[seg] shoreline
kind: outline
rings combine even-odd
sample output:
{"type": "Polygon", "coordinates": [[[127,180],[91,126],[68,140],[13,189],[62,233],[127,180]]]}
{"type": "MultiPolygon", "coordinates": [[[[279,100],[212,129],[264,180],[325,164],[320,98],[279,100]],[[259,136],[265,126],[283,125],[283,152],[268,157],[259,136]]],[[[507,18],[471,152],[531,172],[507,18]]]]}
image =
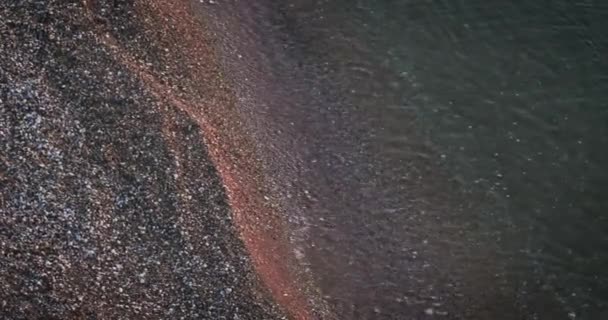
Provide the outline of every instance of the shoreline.
{"type": "MultiPolygon", "coordinates": [[[[263,286],[267,287],[275,301],[294,319],[315,319],[307,298],[301,290],[295,270],[296,266],[286,233],[286,227],[275,205],[267,195],[272,193],[265,182],[266,178],[262,171],[254,142],[242,125],[241,114],[236,110],[233,92],[223,78],[222,71],[219,67],[211,75],[216,81],[210,85],[220,89],[219,96],[209,103],[221,103],[223,113],[217,114],[217,106],[194,102],[190,105],[177,103],[176,106],[198,122],[203,133],[213,161],[218,169],[228,196],[235,223],[263,286]]],[[[218,61],[219,57],[214,57],[213,44],[209,44],[209,49],[201,48],[200,43],[214,41],[209,34],[205,34],[203,27],[190,12],[193,8],[182,2],[183,8],[178,2],[170,5],[160,1],[150,5],[151,10],[158,10],[159,17],[163,17],[165,21],[154,28],[162,33],[174,34],[167,39],[177,41],[176,46],[183,48],[183,57],[198,62],[207,57],[212,61],[218,61]],[[171,24],[175,30],[163,29],[165,23],[171,24]],[[177,35],[190,33],[190,37],[180,39],[177,35]]],[[[197,89],[193,88],[193,96],[190,101],[196,101],[197,97],[204,100],[209,91],[197,95],[197,89]]],[[[192,87],[200,84],[196,70],[192,70],[192,87]]],[[[201,75],[204,81],[208,75],[201,75]]],[[[199,72],[208,73],[205,69],[199,72]]]]}
{"type": "MultiPolygon", "coordinates": [[[[123,183],[138,183],[139,179],[151,179],[139,167],[154,171],[151,177],[159,176],[163,170],[171,170],[171,179],[150,180],[147,185],[134,188],[158,188],[159,195],[145,196],[167,198],[171,205],[156,208],[156,201],[140,203],[137,194],[132,197],[96,189],[88,198],[99,197],[96,207],[82,204],[76,210],[99,210],[97,215],[80,214],[73,217],[75,224],[90,219],[94,224],[91,230],[104,230],[97,239],[93,232],[79,227],[78,232],[105,251],[113,248],[107,258],[118,261],[119,270],[142,268],[139,259],[146,259],[125,246],[150,245],[150,256],[159,255],[169,259],[173,251],[156,251],[156,241],[173,242],[154,237],[139,243],[136,230],[145,224],[137,219],[156,219],[159,214],[176,223],[162,223],[153,230],[164,230],[172,225],[177,225],[182,244],[175,243],[179,259],[191,269],[227,267],[215,271],[192,271],[188,276],[190,282],[211,281],[211,284],[199,284],[202,296],[220,289],[221,303],[206,312],[245,313],[244,316],[279,318],[281,312],[293,319],[317,319],[296,275],[293,253],[290,249],[286,228],[276,206],[267,196],[269,194],[253,143],[242,125],[231,90],[222,78],[222,70],[216,64],[218,58],[213,53],[213,39],[205,34],[204,27],[193,15],[188,0],[169,3],[162,1],[143,2],[137,1],[116,6],[105,1],[84,1],[74,5],[52,3],[38,11],[26,6],[1,8],[8,15],[7,22],[13,15],[24,24],[32,23],[49,37],[43,40],[30,39],[31,36],[21,34],[21,25],[5,25],[0,31],[15,39],[14,46],[0,47],[6,57],[22,55],[24,59],[32,59],[34,73],[49,74],[52,79],[61,79],[71,73],[88,77],[92,82],[72,81],[60,86],[57,80],[47,80],[33,90],[47,90],[58,101],[53,110],[68,112],[69,108],[80,111],[66,117],[84,117],[83,120],[66,120],[59,128],[43,115],[42,125],[50,127],[35,133],[69,130],[77,123],[92,127],[75,134],[91,136],[85,140],[110,139],[104,144],[86,142],[85,145],[94,154],[101,152],[104,169],[92,170],[119,191],[123,183]],[[202,180],[196,169],[202,162],[217,172],[218,186],[210,189],[195,186],[201,183],[204,186],[211,181],[202,180]],[[135,137],[150,134],[161,141],[162,151],[146,150],[146,144],[138,145],[135,139],[114,138],[125,134],[135,137]],[[166,165],[150,168],[131,153],[131,149],[143,148],[146,159],[166,158],[166,165]],[[223,252],[217,266],[198,262],[211,247],[223,252]],[[231,285],[223,289],[212,284],[236,272],[236,281],[242,289],[231,285]],[[218,222],[223,226],[215,231],[205,221],[209,213],[218,211],[228,215],[220,215],[218,222]],[[124,207],[128,201],[138,203],[123,217],[123,209],[110,203],[114,197],[124,207]],[[33,41],[35,46],[51,49],[32,56],[24,46],[33,41]],[[112,176],[128,169],[135,182],[123,182],[112,176]],[[96,103],[108,97],[111,103],[102,102],[102,107],[78,104],[85,98],[96,103]],[[153,216],[136,218],[141,206],[152,205],[148,210],[153,216]],[[232,239],[227,223],[235,227],[239,239],[232,239]],[[239,241],[249,258],[241,256],[239,241]],[[196,228],[211,228],[208,235],[196,228]],[[125,252],[119,257],[111,258],[114,252],[125,252]],[[216,232],[227,227],[225,236],[216,232]],[[270,305],[276,303],[282,311],[280,312],[270,305]],[[249,262],[255,272],[247,271],[249,262]],[[175,192],[164,192],[170,186],[175,192]],[[115,221],[122,221],[120,230],[115,221]],[[115,233],[122,241],[114,240],[115,233]],[[272,303],[267,300],[270,296],[275,301],[272,303]]],[[[105,286],[118,286],[111,295],[95,282],[89,289],[70,289],[71,293],[62,290],[87,283],[92,275],[103,280],[104,265],[96,255],[92,261],[93,270],[81,261],[81,248],[77,247],[74,254],[63,253],[66,249],[59,244],[51,245],[54,253],[42,257],[46,265],[28,267],[33,274],[55,274],[49,268],[55,268],[54,259],[69,259],[69,280],[56,274],[49,279],[51,291],[23,293],[32,298],[80,294],[77,300],[67,299],[64,304],[33,305],[7,298],[14,294],[13,289],[3,286],[0,295],[9,306],[6,317],[19,315],[73,317],[80,312],[111,316],[146,314],[146,312],[175,312],[173,308],[150,309],[153,304],[139,305],[151,297],[147,282],[108,280],[105,286]]],[[[5,190],[2,193],[2,211],[7,210],[9,218],[23,213],[10,207],[16,200],[5,190]]],[[[160,285],[165,277],[173,277],[170,267],[159,262],[156,273],[160,285]]],[[[71,197],[79,192],[77,188],[72,195],[62,193],[53,195],[60,205],[70,201],[85,201],[71,197]]],[[[97,160],[77,149],[78,162],[97,166],[97,160]]],[[[54,149],[74,148],[62,140],[69,139],[58,132],[54,149]]],[[[39,232],[48,233],[52,227],[64,232],[64,224],[47,222],[39,232]]],[[[31,246],[33,255],[41,242],[33,237],[18,246],[31,246]]],[[[3,159],[9,168],[20,168],[21,158],[3,159]]],[[[61,175],[82,175],[70,167],[54,169],[61,175]]],[[[4,270],[8,282],[21,281],[21,275],[4,270]]],[[[34,231],[25,219],[17,225],[26,231],[24,237],[34,231]]],[[[194,310],[205,306],[207,300],[189,302],[194,310]]],[[[181,298],[179,296],[160,296],[157,303],[181,298]]],[[[18,66],[14,74],[24,77],[30,74],[18,66]]],[[[22,171],[29,179],[47,179],[22,171]]],[[[69,189],[61,180],[48,182],[69,189]]],[[[15,185],[14,188],[31,188],[29,184],[15,185]]],[[[2,88],[10,91],[13,84],[5,83],[2,88]]],[[[2,251],[12,244],[3,240],[2,251]]],[[[17,146],[17,151],[37,152],[17,146]]],[[[61,161],[51,167],[68,165],[61,161]]],[[[188,302],[199,294],[187,296],[188,302]]],[[[39,210],[29,214],[38,217],[39,210]]],[[[90,177],[98,185],[98,178],[90,177]]]]}

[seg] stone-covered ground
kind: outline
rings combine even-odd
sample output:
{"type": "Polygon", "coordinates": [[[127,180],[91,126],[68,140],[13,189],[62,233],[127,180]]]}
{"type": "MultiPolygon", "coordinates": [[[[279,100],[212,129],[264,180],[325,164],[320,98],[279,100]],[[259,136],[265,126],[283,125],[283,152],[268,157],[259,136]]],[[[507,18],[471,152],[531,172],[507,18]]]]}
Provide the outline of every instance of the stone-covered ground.
{"type": "MultiPolygon", "coordinates": [[[[0,2],[0,319],[278,319],[282,317],[253,273],[251,263],[234,226],[225,190],[210,157],[198,123],[182,110],[165,101],[133,64],[149,67],[151,74],[158,75],[154,83],[184,91],[181,75],[190,71],[169,48],[149,45],[157,38],[140,22],[149,20],[138,14],[133,1],[4,0],[0,2]],[[127,59],[121,54],[120,47],[130,53],[127,59]]],[[[211,84],[201,84],[203,90],[212,90],[211,84]]]]}

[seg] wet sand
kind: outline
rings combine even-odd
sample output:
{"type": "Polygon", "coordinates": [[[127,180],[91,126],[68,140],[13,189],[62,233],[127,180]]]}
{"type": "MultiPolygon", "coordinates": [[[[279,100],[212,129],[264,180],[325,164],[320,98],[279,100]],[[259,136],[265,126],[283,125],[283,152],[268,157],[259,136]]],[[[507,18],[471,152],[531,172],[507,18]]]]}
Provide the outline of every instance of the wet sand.
{"type": "Polygon", "coordinates": [[[191,1],[90,1],[4,2],[0,5],[0,251],[0,316],[7,319],[136,318],[257,319],[314,319],[313,311],[296,271],[281,215],[269,192],[255,145],[241,121],[233,92],[225,81],[212,48],[215,40],[205,32],[204,23],[194,12],[191,1]]]}

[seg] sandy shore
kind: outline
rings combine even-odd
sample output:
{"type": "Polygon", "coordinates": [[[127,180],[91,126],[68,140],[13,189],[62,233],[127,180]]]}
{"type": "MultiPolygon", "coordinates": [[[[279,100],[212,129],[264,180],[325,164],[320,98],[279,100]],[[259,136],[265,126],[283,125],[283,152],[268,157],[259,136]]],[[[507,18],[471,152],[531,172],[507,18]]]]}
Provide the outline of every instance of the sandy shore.
{"type": "Polygon", "coordinates": [[[7,319],[57,318],[142,319],[162,318],[229,319],[314,319],[312,309],[292,272],[293,261],[285,239],[283,222],[267,196],[254,144],[241,124],[232,92],[224,80],[212,48],[214,39],[204,32],[204,23],[192,13],[190,1],[87,1],[63,2],[12,1],[0,3],[0,270],[0,316],[7,319]]]}

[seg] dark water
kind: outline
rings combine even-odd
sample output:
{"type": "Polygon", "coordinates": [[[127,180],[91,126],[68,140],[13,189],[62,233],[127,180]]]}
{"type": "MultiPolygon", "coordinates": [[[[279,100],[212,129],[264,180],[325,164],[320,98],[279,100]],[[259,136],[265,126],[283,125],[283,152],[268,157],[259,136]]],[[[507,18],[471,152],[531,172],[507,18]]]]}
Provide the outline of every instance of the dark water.
{"type": "Polygon", "coordinates": [[[324,300],[340,319],[406,319],[415,318],[478,319],[608,319],[608,33],[608,2],[594,1],[298,1],[224,4],[224,13],[240,22],[240,31],[226,51],[248,62],[234,63],[241,73],[237,78],[245,97],[244,111],[251,116],[249,125],[263,140],[279,191],[292,204],[287,213],[293,223],[296,254],[315,279],[324,300]]]}

